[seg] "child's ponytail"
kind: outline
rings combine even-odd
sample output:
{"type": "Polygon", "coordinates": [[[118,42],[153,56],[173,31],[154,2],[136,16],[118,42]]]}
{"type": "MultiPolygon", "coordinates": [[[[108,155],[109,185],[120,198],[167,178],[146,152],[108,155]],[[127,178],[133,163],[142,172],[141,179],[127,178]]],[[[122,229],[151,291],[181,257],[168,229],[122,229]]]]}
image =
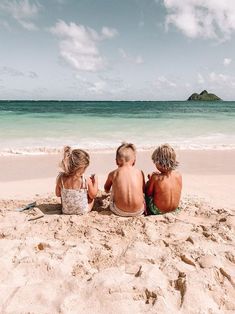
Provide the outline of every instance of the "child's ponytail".
{"type": "Polygon", "coordinates": [[[70,174],[71,168],[71,158],[72,150],[70,146],[65,146],[64,149],[64,154],[63,159],[61,163],[61,167],[63,168],[65,174],[68,175],[70,174]]]}
{"type": "Polygon", "coordinates": [[[65,146],[64,149],[64,158],[65,158],[69,157],[72,151],[71,147],[69,146],[65,146]]]}
{"type": "Polygon", "coordinates": [[[61,166],[63,170],[65,175],[72,175],[76,171],[79,169],[86,168],[89,164],[90,158],[88,153],[80,149],[76,149],[72,150],[73,149],[69,146],[65,146],[64,149],[64,155],[60,165],[61,166]]]}

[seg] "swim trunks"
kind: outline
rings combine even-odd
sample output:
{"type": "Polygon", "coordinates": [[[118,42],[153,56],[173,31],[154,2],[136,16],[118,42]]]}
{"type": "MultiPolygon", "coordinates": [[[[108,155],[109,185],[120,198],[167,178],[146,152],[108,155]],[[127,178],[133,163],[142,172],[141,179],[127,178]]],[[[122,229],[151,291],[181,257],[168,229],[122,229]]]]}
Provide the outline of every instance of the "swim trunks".
{"type": "Polygon", "coordinates": [[[110,203],[110,210],[115,214],[119,216],[126,217],[134,217],[142,215],[145,211],[145,204],[143,204],[143,208],[140,209],[134,212],[127,212],[122,210],[117,207],[113,199],[113,196],[111,192],[110,203]]]}
{"type": "Polygon", "coordinates": [[[174,210],[169,212],[164,212],[159,209],[155,204],[153,200],[153,197],[145,195],[146,207],[145,215],[160,215],[168,213],[172,212],[170,213],[174,213],[177,212],[181,209],[178,207],[174,210]]]}

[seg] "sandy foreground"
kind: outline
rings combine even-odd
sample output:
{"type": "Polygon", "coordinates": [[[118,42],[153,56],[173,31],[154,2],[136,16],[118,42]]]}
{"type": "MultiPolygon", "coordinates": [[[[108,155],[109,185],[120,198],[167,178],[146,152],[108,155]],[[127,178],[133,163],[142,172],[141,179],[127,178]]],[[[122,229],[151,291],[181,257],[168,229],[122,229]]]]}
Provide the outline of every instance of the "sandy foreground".
{"type": "MultiPolygon", "coordinates": [[[[0,177],[0,313],[33,313],[37,314],[52,313],[183,313],[235,313],[235,197],[234,193],[235,173],[235,151],[180,151],[178,153],[184,181],[184,188],[180,213],[136,218],[121,218],[110,213],[108,205],[110,196],[100,191],[93,212],[83,216],[69,216],[61,215],[61,207],[58,199],[53,196],[54,183],[60,156],[56,155],[23,157],[19,156],[0,157],[1,170],[0,177]],[[20,213],[14,210],[32,201],[37,201],[37,207],[20,213]]],[[[102,187],[107,172],[113,169],[114,153],[94,153],[88,173],[97,173],[102,187]]],[[[148,152],[139,152],[137,165],[143,169],[146,174],[154,170],[148,152]]]]}

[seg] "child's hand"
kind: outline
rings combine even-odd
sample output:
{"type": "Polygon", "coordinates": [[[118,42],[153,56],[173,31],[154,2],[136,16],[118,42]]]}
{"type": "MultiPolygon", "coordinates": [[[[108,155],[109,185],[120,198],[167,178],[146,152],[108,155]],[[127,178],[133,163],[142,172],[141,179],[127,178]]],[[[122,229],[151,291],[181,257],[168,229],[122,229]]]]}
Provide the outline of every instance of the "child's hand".
{"type": "Polygon", "coordinates": [[[90,178],[93,184],[95,184],[96,181],[97,183],[97,175],[96,174],[92,174],[91,173],[90,178]]]}

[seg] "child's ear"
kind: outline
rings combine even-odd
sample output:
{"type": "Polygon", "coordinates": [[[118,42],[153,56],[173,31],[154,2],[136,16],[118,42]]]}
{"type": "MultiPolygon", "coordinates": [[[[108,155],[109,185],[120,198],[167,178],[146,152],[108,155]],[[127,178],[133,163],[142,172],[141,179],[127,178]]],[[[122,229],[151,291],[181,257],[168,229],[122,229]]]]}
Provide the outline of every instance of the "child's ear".
{"type": "Polygon", "coordinates": [[[136,162],[136,159],[134,159],[132,166],[134,166],[136,162]]]}

